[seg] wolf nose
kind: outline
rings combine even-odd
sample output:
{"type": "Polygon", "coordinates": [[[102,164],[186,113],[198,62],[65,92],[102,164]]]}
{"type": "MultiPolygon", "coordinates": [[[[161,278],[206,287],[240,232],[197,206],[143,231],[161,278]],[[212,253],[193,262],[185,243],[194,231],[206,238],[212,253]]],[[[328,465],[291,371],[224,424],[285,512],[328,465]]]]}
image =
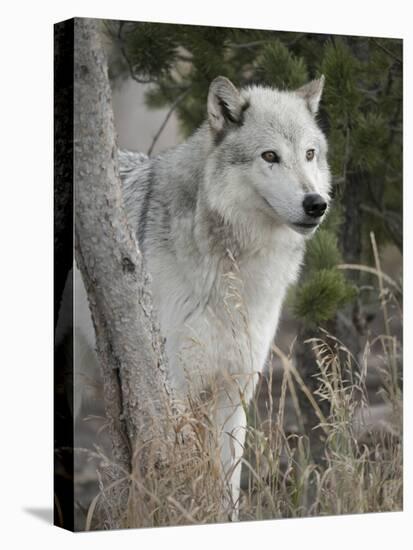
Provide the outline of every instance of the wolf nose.
{"type": "Polygon", "coordinates": [[[314,218],[321,217],[324,213],[327,207],[327,203],[325,201],[322,196],[316,193],[310,193],[306,194],[303,202],[303,206],[305,213],[309,216],[314,218]]]}

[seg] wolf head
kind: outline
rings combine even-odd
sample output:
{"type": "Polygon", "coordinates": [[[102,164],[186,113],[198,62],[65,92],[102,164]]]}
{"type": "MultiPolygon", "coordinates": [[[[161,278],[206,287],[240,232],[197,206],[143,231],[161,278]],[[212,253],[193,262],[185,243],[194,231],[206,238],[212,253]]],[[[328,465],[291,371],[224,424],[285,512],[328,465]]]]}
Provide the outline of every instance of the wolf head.
{"type": "Polygon", "coordinates": [[[268,87],[254,86],[239,90],[225,77],[218,77],[210,85],[207,104],[209,128],[212,146],[207,162],[207,196],[210,203],[227,221],[247,224],[256,223],[258,219],[277,225],[287,225],[301,234],[311,235],[324,218],[329,202],[330,176],[327,161],[327,142],[315,119],[324,83],[324,77],[314,80],[295,91],[281,91],[268,87]]]}

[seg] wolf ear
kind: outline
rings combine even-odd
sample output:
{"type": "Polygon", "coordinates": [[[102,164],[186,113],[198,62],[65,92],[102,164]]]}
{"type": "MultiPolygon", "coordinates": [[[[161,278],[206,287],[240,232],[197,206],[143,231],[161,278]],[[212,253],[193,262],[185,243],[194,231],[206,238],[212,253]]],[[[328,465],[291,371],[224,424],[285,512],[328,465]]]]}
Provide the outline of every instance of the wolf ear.
{"type": "Polygon", "coordinates": [[[219,76],[211,82],[209,89],[207,104],[208,117],[209,123],[212,129],[217,132],[221,132],[228,123],[239,124],[242,122],[242,117],[246,103],[242,98],[237,88],[233,85],[231,81],[225,77],[219,76]]]}
{"type": "Polygon", "coordinates": [[[314,115],[317,113],[324,86],[325,78],[323,74],[319,79],[313,80],[296,90],[295,93],[297,94],[305,100],[310,111],[314,115]]]}

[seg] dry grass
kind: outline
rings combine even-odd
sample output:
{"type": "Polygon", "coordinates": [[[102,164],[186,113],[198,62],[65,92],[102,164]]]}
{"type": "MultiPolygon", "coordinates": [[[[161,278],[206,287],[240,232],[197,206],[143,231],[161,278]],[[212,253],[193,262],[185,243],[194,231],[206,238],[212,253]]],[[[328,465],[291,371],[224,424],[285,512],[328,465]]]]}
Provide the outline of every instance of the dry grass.
{"type": "MultiPolygon", "coordinates": [[[[324,331],[310,342],[318,364],[318,388],[314,396],[303,381],[294,365],[292,352],[287,355],[274,346],[273,352],[282,366],[281,387],[277,398],[273,394],[273,370],[269,373],[265,413],[256,414],[260,404],[252,403],[249,416],[256,419],[248,426],[243,465],[243,487],[240,500],[240,520],[252,520],[401,510],[403,505],[401,343],[392,332],[389,305],[396,302],[395,283],[382,274],[376,245],[372,236],[376,267],[369,271],[377,276],[379,300],[383,317],[384,334],[373,337],[367,343],[362,357],[356,358],[333,336],[324,331]],[[301,400],[309,400],[319,420],[316,430],[322,443],[322,455],[316,457],[307,434],[303,433],[304,420],[301,413],[301,400]],[[373,346],[375,362],[380,361],[380,408],[371,408],[367,386],[373,346]],[[295,432],[286,429],[286,401],[292,404],[297,421],[295,432]],[[320,399],[329,403],[327,416],[319,406],[320,399]]],[[[171,414],[170,431],[175,435],[169,440],[152,442],[149,454],[147,449],[136,450],[132,475],[125,472],[112,486],[102,480],[99,493],[90,506],[85,529],[121,527],[143,527],[193,524],[229,521],[222,504],[225,500],[225,485],[220,477],[218,439],[211,416],[211,409],[209,400],[191,399],[184,412],[171,414]],[[141,467],[144,460],[145,466],[144,476],[141,467]]],[[[101,471],[115,466],[101,454],[101,471]]]]}
{"type": "MultiPolygon", "coordinates": [[[[325,333],[322,338],[312,340],[312,345],[317,357],[319,369],[317,394],[319,398],[328,400],[331,412],[325,419],[319,409],[320,422],[317,429],[323,442],[323,454],[315,458],[307,435],[285,434],[283,418],[289,381],[293,379],[297,390],[308,398],[310,394],[294,367],[292,361],[284,358],[284,372],[275,425],[271,420],[260,422],[264,430],[249,427],[248,452],[249,488],[244,493],[241,511],[241,519],[263,519],[328,515],[402,510],[402,423],[400,387],[385,367],[382,371],[382,389],[387,396],[378,421],[372,421],[366,387],[367,364],[355,365],[350,353],[333,337],[325,333]],[[348,354],[348,360],[344,365],[341,359],[343,352],[348,354]]],[[[275,416],[268,410],[270,420],[275,416]]],[[[369,359],[365,353],[364,362],[369,359]]],[[[387,366],[394,361],[386,361],[387,366]]]]}

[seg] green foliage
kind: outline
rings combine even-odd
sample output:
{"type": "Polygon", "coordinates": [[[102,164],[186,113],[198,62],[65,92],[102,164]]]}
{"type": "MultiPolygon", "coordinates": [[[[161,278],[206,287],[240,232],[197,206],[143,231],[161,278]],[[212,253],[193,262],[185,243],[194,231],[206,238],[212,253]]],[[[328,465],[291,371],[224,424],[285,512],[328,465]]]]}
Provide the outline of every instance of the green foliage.
{"type": "Polygon", "coordinates": [[[322,72],[325,76],[326,82],[324,93],[324,102],[328,111],[333,126],[337,128],[342,128],[353,121],[353,117],[357,114],[361,99],[361,95],[357,85],[357,79],[360,68],[359,63],[357,59],[346,44],[341,39],[337,39],[328,43],[325,49],[324,58],[322,62],[322,72]]]}
{"type": "Polygon", "coordinates": [[[308,243],[307,248],[305,261],[306,269],[313,271],[327,269],[327,270],[335,268],[341,261],[337,243],[337,237],[331,232],[325,229],[319,229],[314,238],[308,243]]]}
{"type": "Polygon", "coordinates": [[[385,164],[386,160],[385,156],[389,138],[389,131],[384,118],[381,113],[367,112],[367,114],[360,113],[357,119],[357,124],[353,133],[353,141],[355,145],[353,148],[353,160],[354,166],[358,166],[373,172],[381,168],[385,164]]]}
{"type": "Polygon", "coordinates": [[[355,292],[354,288],[347,283],[342,273],[335,269],[323,269],[312,272],[308,279],[296,290],[296,296],[294,304],[294,312],[298,317],[303,319],[308,325],[317,325],[334,317],[337,310],[347,302],[354,298],[355,292]]]}
{"type": "Polygon", "coordinates": [[[127,48],[128,57],[134,70],[142,79],[149,78],[159,77],[171,70],[174,63],[176,50],[178,43],[175,39],[175,30],[173,25],[168,25],[156,23],[138,23],[128,35],[127,48]]]}
{"type": "Polygon", "coordinates": [[[303,59],[293,56],[286,46],[279,40],[274,40],[264,46],[255,63],[255,69],[258,79],[281,89],[287,89],[296,88],[306,83],[308,76],[306,65],[303,59]]]}
{"type": "Polygon", "coordinates": [[[302,319],[308,326],[315,326],[323,323],[333,318],[337,310],[355,297],[355,289],[346,280],[343,273],[337,267],[341,261],[341,257],[336,236],[333,231],[324,228],[319,230],[307,246],[303,282],[291,292],[289,301],[296,316],[302,319]]]}

